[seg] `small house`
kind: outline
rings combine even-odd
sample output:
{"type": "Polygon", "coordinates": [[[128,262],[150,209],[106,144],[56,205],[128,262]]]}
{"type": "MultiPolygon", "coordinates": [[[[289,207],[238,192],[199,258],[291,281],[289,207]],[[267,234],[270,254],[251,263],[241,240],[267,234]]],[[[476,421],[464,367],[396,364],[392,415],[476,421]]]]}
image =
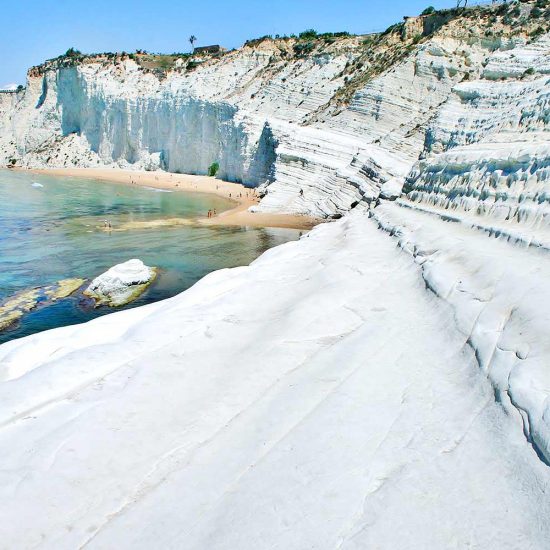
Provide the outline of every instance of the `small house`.
{"type": "Polygon", "coordinates": [[[194,49],[194,53],[197,54],[204,54],[202,53],[211,54],[220,54],[227,51],[226,48],[224,48],[219,45],[209,45],[211,46],[195,47],[194,49]]]}

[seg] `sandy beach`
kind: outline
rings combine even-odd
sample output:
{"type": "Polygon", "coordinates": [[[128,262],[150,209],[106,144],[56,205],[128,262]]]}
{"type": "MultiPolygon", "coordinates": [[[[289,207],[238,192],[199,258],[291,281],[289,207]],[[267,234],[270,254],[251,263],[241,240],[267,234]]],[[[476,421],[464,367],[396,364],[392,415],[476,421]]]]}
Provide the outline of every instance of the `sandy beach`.
{"type": "MultiPolygon", "coordinates": [[[[214,194],[235,202],[236,206],[211,218],[201,218],[197,220],[200,224],[211,225],[266,227],[292,228],[308,230],[322,221],[307,216],[250,212],[248,209],[259,202],[254,190],[237,183],[223,181],[209,176],[179,174],[164,172],[153,172],[103,168],[55,168],[53,169],[33,169],[29,171],[33,173],[57,176],[86,178],[132,185],[177,191],[194,192],[214,194]]],[[[148,223],[151,228],[171,224],[161,220],[155,220],[148,223]]]]}

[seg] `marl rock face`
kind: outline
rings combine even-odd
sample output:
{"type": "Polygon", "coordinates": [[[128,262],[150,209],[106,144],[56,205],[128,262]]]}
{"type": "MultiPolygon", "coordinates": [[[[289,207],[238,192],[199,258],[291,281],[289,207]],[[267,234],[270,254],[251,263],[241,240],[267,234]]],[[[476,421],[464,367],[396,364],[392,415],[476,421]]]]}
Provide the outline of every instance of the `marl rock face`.
{"type": "MultiPolygon", "coordinates": [[[[548,128],[546,75],[550,72],[547,35],[529,38],[539,22],[529,16],[530,3],[517,23],[506,24],[506,13],[493,9],[411,20],[403,27],[383,36],[338,38],[329,41],[261,40],[222,56],[199,58],[192,70],[181,60],[161,78],[143,68],[139,58],[95,56],[76,63],[50,63],[30,71],[26,92],[0,104],[0,162],[15,158],[24,166],[108,166],[205,174],[213,161],[220,163],[219,177],[259,187],[266,195],[257,209],[331,217],[375,202],[384,183],[409,176],[405,188],[414,200],[446,202],[439,195],[464,195],[486,201],[486,194],[478,188],[479,174],[504,182],[498,163],[469,170],[478,161],[461,156],[462,165],[452,168],[457,177],[442,173],[440,186],[434,179],[439,154],[478,142],[545,141],[548,128]],[[437,190],[426,199],[423,194],[426,188],[437,190]],[[504,103],[508,106],[505,113],[498,107],[504,103]],[[428,167],[433,157],[434,169],[428,167]]],[[[503,153],[512,172],[526,168],[525,161],[503,153]]],[[[538,169],[537,180],[544,187],[547,173],[538,169]]],[[[506,200],[521,203],[522,194],[506,200]]],[[[500,189],[489,197],[501,197],[500,189]]],[[[482,212],[495,210],[483,205],[482,212]]]]}
{"type": "Polygon", "coordinates": [[[548,224],[550,187],[550,38],[546,35],[529,44],[521,45],[509,51],[496,53],[488,58],[480,80],[458,84],[428,130],[426,158],[420,161],[411,173],[406,186],[408,199],[448,209],[460,209],[479,215],[530,224],[548,224]]]}

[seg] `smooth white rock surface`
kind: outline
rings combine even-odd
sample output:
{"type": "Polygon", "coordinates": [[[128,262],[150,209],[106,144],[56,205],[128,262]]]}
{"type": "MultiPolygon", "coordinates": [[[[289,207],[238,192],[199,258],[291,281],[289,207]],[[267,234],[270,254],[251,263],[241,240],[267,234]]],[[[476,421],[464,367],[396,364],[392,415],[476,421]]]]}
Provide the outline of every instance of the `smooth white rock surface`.
{"type": "Polygon", "coordinates": [[[0,377],[11,381],[0,385],[0,441],[3,451],[0,491],[0,539],[7,548],[225,548],[399,548],[406,539],[408,548],[545,548],[550,537],[549,470],[536,453],[529,434],[544,434],[546,367],[550,353],[544,337],[547,293],[542,291],[548,259],[505,242],[495,242],[492,258],[486,258],[488,238],[480,231],[417,214],[418,219],[400,216],[401,206],[392,202],[374,211],[403,219],[417,234],[415,261],[364,213],[316,228],[306,237],[268,252],[250,266],[212,273],[183,294],[169,300],[11,342],[0,347],[0,377]],[[523,293],[511,268],[518,265],[523,293]],[[532,431],[523,433],[528,416],[532,431]],[[473,351],[483,359],[480,367],[473,351]]]}

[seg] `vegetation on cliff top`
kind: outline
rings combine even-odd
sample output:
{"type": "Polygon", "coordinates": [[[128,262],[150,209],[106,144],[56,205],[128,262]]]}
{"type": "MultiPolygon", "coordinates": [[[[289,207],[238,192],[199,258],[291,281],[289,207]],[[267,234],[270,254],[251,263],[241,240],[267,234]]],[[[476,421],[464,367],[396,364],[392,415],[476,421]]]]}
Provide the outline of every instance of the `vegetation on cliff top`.
{"type": "MultiPolygon", "coordinates": [[[[352,52],[353,56],[340,76],[345,77],[345,86],[338,91],[335,100],[346,103],[358,88],[411,53],[416,46],[456,20],[461,22],[449,31],[457,38],[470,40],[499,39],[505,36],[525,35],[529,39],[533,39],[548,30],[550,19],[550,0],[524,0],[519,1],[474,7],[437,10],[431,6],[427,7],[421,15],[390,26],[383,32],[357,36],[344,31],[320,33],[313,29],[308,29],[296,35],[268,35],[246,41],[244,47],[254,48],[265,42],[272,42],[278,49],[280,57],[288,61],[292,58],[301,59],[334,52],[333,46],[352,52]]],[[[84,54],[75,48],[69,48],[66,53],[30,70],[30,76],[37,76],[49,70],[89,63],[115,64],[130,59],[134,60],[145,73],[150,72],[162,80],[171,70],[191,71],[204,62],[219,59],[231,52],[216,55],[183,53],[161,54],[148,53],[144,50],[138,50],[134,53],[116,53],[84,54]]]]}

